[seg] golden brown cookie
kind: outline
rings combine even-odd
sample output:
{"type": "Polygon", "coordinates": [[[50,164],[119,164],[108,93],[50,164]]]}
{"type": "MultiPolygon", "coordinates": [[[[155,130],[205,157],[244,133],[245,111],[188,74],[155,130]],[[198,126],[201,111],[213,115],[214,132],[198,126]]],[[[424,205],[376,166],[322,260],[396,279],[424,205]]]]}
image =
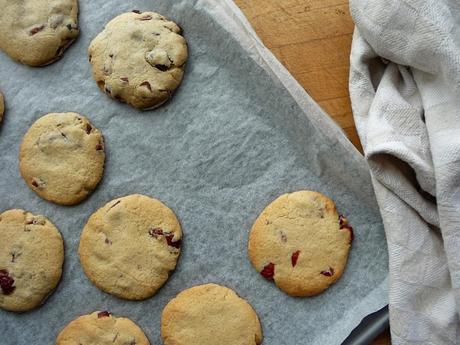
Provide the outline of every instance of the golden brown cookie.
{"type": "Polygon", "coordinates": [[[149,341],[141,329],[133,322],[127,318],[115,317],[110,313],[106,311],[100,311],[87,315],[81,316],[71,322],[61,331],[56,340],[56,345],[150,345],[149,341]]]}
{"type": "Polygon", "coordinates": [[[85,199],[94,189],[102,178],[105,160],[104,141],[101,132],[96,128],[83,116],[77,113],[51,113],[40,118],[30,127],[23,139],[20,149],[19,160],[20,172],[29,187],[41,197],[46,200],[63,205],[74,205],[85,199]]]}
{"type": "Polygon", "coordinates": [[[161,322],[161,335],[165,345],[256,345],[262,343],[262,330],[257,314],[249,303],[240,297],[231,289],[215,284],[207,284],[193,287],[183,291],[167,304],[162,313],[161,322]]]}
{"type": "Polygon", "coordinates": [[[256,220],[250,233],[248,247],[249,258],[256,269],[266,279],[273,280],[280,289],[292,296],[310,296],[319,294],[340,278],[345,268],[353,236],[352,228],[348,224],[346,218],[338,215],[334,202],[320,193],[309,191],[299,191],[282,195],[266,207],[256,220]]]}
{"type": "Polygon", "coordinates": [[[14,209],[0,213],[0,231],[1,235],[0,248],[0,307],[10,311],[23,312],[34,308],[42,304],[55,288],[61,277],[64,258],[64,247],[61,235],[55,226],[45,217],[21,210],[14,209]]]}
{"type": "Polygon", "coordinates": [[[89,59],[93,69],[93,76],[101,90],[113,98],[125,102],[138,109],[147,109],[159,106],[168,100],[179,85],[183,76],[188,53],[186,41],[181,34],[181,29],[173,22],[161,15],[153,12],[135,12],[124,13],[111,20],[100,34],[92,41],[88,51],[89,59]]]}
{"type": "Polygon", "coordinates": [[[111,201],[91,215],[81,234],[79,249],[80,260],[85,273],[92,282],[99,288],[118,297],[133,300],[141,300],[152,296],[167,280],[171,271],[175,269],[176,263],[180,253],[182,233],[179,222],[172,210],[158,200],[143,195],[135,194],[116,199],[111,201]]]}
{"type": "Polygon", "coordinates": [[[18,1],[4,0],[0,0],[0,48],[13,59],[25,64],[32,66],[39,66],[48,64],[58,59],[78,35],[79,32],[77,20],[78,12],[78,4],[77,0],[25,0],[18,1]]]}

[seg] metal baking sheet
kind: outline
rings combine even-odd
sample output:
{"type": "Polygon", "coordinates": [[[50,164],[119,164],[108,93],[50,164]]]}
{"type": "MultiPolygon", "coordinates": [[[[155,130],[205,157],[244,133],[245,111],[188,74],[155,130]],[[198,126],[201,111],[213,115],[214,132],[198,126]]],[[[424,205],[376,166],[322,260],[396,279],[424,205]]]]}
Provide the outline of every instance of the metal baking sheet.
{"type": "Polygon", "coordinates": [[[1,344],[51,344],[61,329],[77,316],[97,310],[108,310],[130,318],[142,327],[152,344],[160,344],[160,314],[167,302],[182,290],[197,284],[213,282],[228,286],[252,304],[260,317],[264,333],[264,345],[325,344],[341,344],[364,317],[387,305],[387,249],[382,225],[365,161],[339,130],[260,42],[247,22],[231,0],[121,1],[100,2],[80,0],[80,37],[68,50],[60,61],[43,68],[31,68],[12,62],[4,53],[0,54],[0,86],[6,97],[7,111],[0,133],[0,192],[0,209],[21,208],[49,217],[61,231],[65,240],[66,256],[63,278],[56,291],[41,308],[18,315],[0,310],[1,344]],[[311,298],[291,298],[262,278],[249,263],[246,252],[248,232],[254,220],[266,205],[280,194],[299,189],[317,190],[333,198],[340,212],[347,215],[355,230],[355,239],[345,274],[338,283],[319,296],[311,298]],[[98,290],[83,274],[77,255],[79,235],[90,214],[113,198],[133,193],[141,193],[161,199],[176,212],[184,230],[183,250],[176,270],[163,288],[153,298],[140,302],[123,301],[98,290]],[[102,94],[92,79],[86,52],[89,43],[112,17],[134,9],[159,11],[180,24],[189,43],[190,57],[183,83],[170,102],[154,111],[139,112],[102,94]],[[106,141],[107,157],[104,178],[96,190],[85,202],[73,207],[58,206],[44,201],[27,188],[19,173],[17,157],[21,138],[33,122],[46,112],[76,111],[87,116],[103,133],[106,141]]]}

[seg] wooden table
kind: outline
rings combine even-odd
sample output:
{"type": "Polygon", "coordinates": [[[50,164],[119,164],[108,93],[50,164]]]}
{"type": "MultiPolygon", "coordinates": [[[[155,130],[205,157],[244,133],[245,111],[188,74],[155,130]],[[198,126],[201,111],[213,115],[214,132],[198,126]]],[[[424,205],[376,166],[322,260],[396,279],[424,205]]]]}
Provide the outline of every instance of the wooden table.
{"type": "MultiPolygon", "coordinates": [[[[353,120],[348,90],[349,56],[354,25],[349,12],[348,0],[234,0],[247,17],[264,43],[276,56],[305,89],[328,114],[342,127],[353,144],[362,152],[361,146],[353,120]]],[[[372,345],[391,345],[389,332],[386,331],[374,341],[372,345]]]]}

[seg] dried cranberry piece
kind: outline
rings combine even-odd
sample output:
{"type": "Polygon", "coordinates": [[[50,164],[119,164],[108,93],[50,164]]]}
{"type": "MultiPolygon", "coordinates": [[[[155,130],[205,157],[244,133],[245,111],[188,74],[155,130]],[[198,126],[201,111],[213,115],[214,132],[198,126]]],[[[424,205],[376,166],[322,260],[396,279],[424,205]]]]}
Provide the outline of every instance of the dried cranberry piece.
{"type": "Polygon", "coordinates": [[[139,14],[142,13],[140,11],[135,9],[136,10],[132,10],[132,12],[139,14]]]}
{"type": "Polygon", "coordinates": [[[331,267],[329,267],[328,270],[321,271],[321,274],[325,276],[330,277],[334,275],[334,269],[331,267]]]}
{"type": "Polygon", "coordinates": [[[41,31],[45,28],[45,25],[40,25],[42,26],[36,27],[30,30],[30,35],[35,35],[37,33],[41,31]]]}
{"type": "Polygon", "coordinates": [[[163,234],[163,230],[160,228],[154,228],[149,230],[149,235],[156,238],[156,237],[164,235],[163,234]]]}
{"type": "Polygon", "coordinates": [[[96,146],[96,150],[99,151],[99,150],[103,150],[103,147],[101,143],[98,143],[96,146]]]}
{"type": "Polygon", "coordinates": [[[120,77],[121,80],[125,82],[129,82],[129,81],[128,77],[120,77]]]}
{"type": "Polygon", "coordinates": [[[350,244],[353,242],[354,238],[354,234],[353,229],[352,227],[347,224],[349,224],[347,218],[342,215],[339,215],[339,220],[340,230],[345,231],[349,231],[350,233],[350,244]]]}
{"type": "Polygon", "coordinates": [[[31,184],[35,187],[38,187],[38,184],[36,180],[32,180],[31,184]]]}
{"type": "Polygon", "coordinates": [[[102,311],[97,314],[98,318],[108,317],[112,314],[110,312],[106,311],[102,311]]]}
{"type": "Polygon", "coordinates": [[[174,235],[172,234],[167,234],[165,237],[168,245],[178,249],[182,248],[181,247],[181,240],[173,241],[174,235]]]}
{"type": "Polygon", "coordinates": [[[296,266],[297,262],[300,252],[298,249],[297,251],[293,252],[291,258],[292,267],[295,267],[296,266]]]}
{"type": "Polygon", "coordinates": [[[339,215],[339,222],[340,228],[344,227],[345,226],[349,223],[348,222],[347,218],[342,215],[339,215]]]}
{"type": "Polygon", "coordinates": [[[260,273],[265,279],[269,280],[273,280],[274,278],[275,268],[275,264],[271,263],[270,263],[266,265],[260,273]]]}
{"type": "Polygon", "coordinates": [[[92,130],[92,126],[88,123],[86,126],[86,133],[89,134],[90,134],[92,130]]]}
{"type": "Polygon", "coordinates": [[[0,272],[0,286],[2,291],[4,295],[8,295],[12,293],[16,287],[12,286],[14,285],[14,279],[9,276],[9,272],[5,269],[1,269],[0,272]]]}

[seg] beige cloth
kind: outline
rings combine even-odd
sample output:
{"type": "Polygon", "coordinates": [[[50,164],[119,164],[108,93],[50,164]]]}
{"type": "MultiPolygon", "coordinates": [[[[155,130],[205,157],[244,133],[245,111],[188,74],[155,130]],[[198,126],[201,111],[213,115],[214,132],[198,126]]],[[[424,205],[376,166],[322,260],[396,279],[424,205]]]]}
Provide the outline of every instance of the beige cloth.
{"type": "Polygon", "coordinates": [[[350,0],[350,9],[356,25],[351,54],[350,91],[355,121],[372,174],[374,187],[384,222],[389,249],[390,265],[389,293],[391,330],[393,344],[460,344],[459,312],[460,308],[460,3],[448,0],[350,0]]]}

